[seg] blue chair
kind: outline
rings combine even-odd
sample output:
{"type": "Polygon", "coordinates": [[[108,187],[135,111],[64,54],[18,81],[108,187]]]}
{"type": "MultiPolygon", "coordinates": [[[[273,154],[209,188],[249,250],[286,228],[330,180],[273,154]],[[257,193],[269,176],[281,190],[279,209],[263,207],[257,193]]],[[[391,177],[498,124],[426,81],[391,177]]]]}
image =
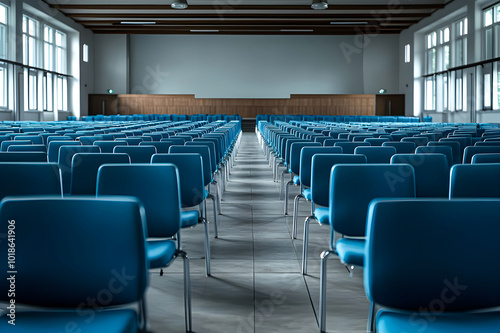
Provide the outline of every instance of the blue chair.
{"type": "Polygon", "coordinates": [[[496,146],[469,146],[465,148],[463,155],[463,164],[470,163],[471,163],[472,158],[475,154],[484,153],[500,153],[500,145],[496,146]]]}
{"type": "Polygon", "coordinates": [[[117,146],[113,148],[113,153],[124,153],[129,155],[131,163],[149,163],[153,155],[157,153],[155,146],[117,146]]]}
{"type": "MultiPolygon", "coordinates": [[[[320,332],[324,332],[326,328],[326,295],[327,259],[332,252],[337,254],[340,260],[347,267],[364,266],[366,223],[368,208],[370,201],[376,198],[408,198],[415,197],[415,179],[412,165],[368,164],[337,164],[332,168],[330,180],[329,213],[329,220],[331,228],[331,239],[333,244],[335,237],[336,232],[343,236],[332,245],[334,251],[324,251],[321,255],[320,290],[319,320],[320,326],[320,332]]],[[[373,331],[374,303],[371,303],[367,327],[367,331],[373,331]]]]}
{"type": "Polygon", "coordinates": [[[31,141],[27,140],[13,140],[9,141],[5,141],[1,142],[0,151],[8,151],[8,149],[10,146],[17,145],[31,145],[32,143],[31,141]]]}
{"type": "Polygon", "coordinates": [[[334,145],[334,147],[341,147],[342,149],[344,154],[354,154],[354,152],[357,147],[366,146],[371,146],[370,143],[366,142],[336,142],[334,145]]]}
{"type": "Polygon", "coordinates": [[[130,157],[126,154],[100,153],[77,153],[73,155],[71,163],[71,180],[70,195],[96,195],[96,191],[97,173],[100,166],[104,164],[114,164],[118,163],[125,164],[130,163],[130,157]]]}
{"type": "MultiPolygon", "coordinates": [[[[15,299],[16,303],[15,326],[9,325],[10,318],[5,314],[0,319],[0,329],[3,333],[12,331],[46,333],[68,331],[68,327],[75,332],[98,332],[135,333],[146,326],[146,304],[144,296],[148,281],[148,264],[146,258],[146,237],[144,208],[135,198],[79,198],[63,199],[59,197],[28,197],[6,198],[0,204],[0,224],[2,231],[15,226],[16,261],[13,270],[19,273],[11,273],[4,269],[0,273],[0,287],[7,292],[10,284],[8,277],[15,275],[15,299]],[[19,305],[37,306],[33,310],[20,310],[19,305]],[[139,313],[129,305],[139,304],[139,313]],[[94,299],[92,305],[88,302],[90,298],[94,299]]],[[[8,253],[9,241],[0,242],[0,252],[8,253]]],[[[11,302],[8,293],[3,292],[0,297],[1,301],[11,302]]]]}
{"type": "Polygon", "coordinates": [[[119,141],[124,141],[128,143],[128,145],[139,145],[140,142],[144,141],[142,137],[136,136],[132,137],[120,138],[119,141]]]}
{"type": "Polygon", "coordinates": [[[156,149],[157,153],[168,153],[168,150],[171,145],[173,145],[174,144],[166,141],[165,142],[155,141],[151,142],[145,141],[139,143],[139,146],[154,146],[156,149]]]}
{"type": "Polygon", "coordinates": [[[48,162],[53,162],[57,163],[59,158],[59,150],[61,146],[80,146],[81,144],[80,142],[76,141],[67,141],[63,140],[65,141],[50,141],[48,145],[47,154],[48,162]]]}
{"type": "MultiPolygon", "coordinates": [[[[409,164],[413,166],[415,177],[415,185],[416,197],[448,197],[449,185],[449,167],[446,155],[432,153],[430,154],[396,154],[391,159],[391,164],[409,164]]],[[[417,147],[420,148],[435,148],[433,147],[417,147]]],[[[441,148],[450,148],[448,147],[438,147],[441,148]]]]}
{"type": "Polygon", "coordinates": [[[72,145],[74,146],[60,146],[59,151],[58,164],[61,171],[61,176],[63,187],[63,194],[70,194],[71,178],[71,172],[73,156],[77,153],[100,153],[100,148],[97,146],[88,145],[84,146],[72,145]]]}
{"type": "Polygon", "coordinates": [[[442,139],[439,141],[432,141],[428,142],[427,146],[448,146],[452,149],[452,153],[453,161],[452,165],[457,164],[461,164],[462,158],[462,153],[460,149],[460,143],[456,141],[441,141],[442,139]]]}
{"type": "Polygon", "coordinates": [[[47,195],[62,195],[62,189],[60,171],[58,165],[54,163],[35,163],[31,162],[25,163],[20,163],[2,162],[0,165],[0,200],[7,196],[47,195]]]}
{"type": "Polygon", "coordinates": [[[21,136],[17,136],[13,139],[16,140],[27,140],[31,141],[31,144],[43,144],[43,138],[38,135],[25,135],[21,136]]]}
{"type": "Polygon", "coordinates": [[[79,140],[82,145],[93,145],[95,141],[100,141],[104,140],[104,139],[103,135],[97,135],[95,136],[82,136],[78,137],[78,142],[79,140]]]}
{"type": "Polygon", "coordinates": [[[98,146],[101,150],[102,153],[113,153],[114,148],[117,146],[128,146],[128,142],[120,140],[110,141],[94,141],[93,145],[98,146]]]}
{"type": "Polygon", "coordinates": [[[500,325],[500,289],[498,285],[500,244],[498,240],[500,225],[497,221],[500,214],[500,199],[477,199],[463,200],[432,199],[394,200],[375,200],[370,204],[367,220],[367,235],[365,259],[364,286],[368,299],[382,307],[376,317],[376,329],[377,333],[402,332],[414,333],[421,332],[435,333],[442,332],[466,333],[473,332],[497,332],[500,325]],[[463,232],[471,229],[471,222],[476,232],[463,232]],[[476,271],[481,266],[481,272],[476,271]]]}
{"type": "Polygon", "coordinates": [[[450,179],[449,198],[476,198],[481,197],[500,198],[500,164],[494,163],[486,163],[482,164],[468,164],[456,165],[451,168],[450,175],[450,179]]]}
{"type": "MultiPolygon", "coordinates": [[[[359,164],[366,164],[367,160],[366,156],[353,154],[316,154],[312,157],[311,180],[311,200],[315,207],[313,214],[309,216],[305,219],[304,226],[302,260],[302,274],[307,274],[308,247],[309,239],[309,223],[314,219],[320,224],[325,225],[329,225],[329,208],[330,176],[331,170],[334,165],[342,163],[359,164]]],[[[333,249],[334,238],[330,239],[330,249],[333,249]]]]}
{"type": "Polygon", "coordinates": [[[7,152],[21,151],[28,152],[42,152],[46,153],[47,152],[47,148],[45,145],[41,144],[32,144],[28,145],[11,145],[7,148],[7,152]]]}
{"type": "Polygon", "coordinates": [[[392,147],[372,146],[367,147],[358,147],[354,149],[354,154],[366,155],[367,163],[389,163],[391,158],[396,152],[396,148],[392,147]]]}
{"type": "Polygon", "coordinates": [[[183,144],[187,141],[185,139],[180,137],[175,136],[173,137],[172,137],[161,139],[160,143],[161,142],[171,142],[173,146],[174,145],[185,145],[183,144]]]}
{"type": "Polygon", "coordinates": [[[416,144],[413,142],[405,141],[407,142],[393,141],[388,141],[390,142],[385,142],[381,145],[384,147],[388,146],[396,148],[396,152],[399,154],[406,153],[414,153],[416,148],[416,144]]]}
{"type": "Polygon", "coordinates": [[[473,155],[471,162],[472,164],[489,163],[500,163],[500,153],[481,153],[473,155]]]}
{"type": "Polygon", "coordinates": [[[415,153],[416,154],[443,154],[447,157],[446,158],[448,165],[448,170],[453,164],[453,155],[452,148],[449,146],[443,145],[441,146],[420,146],[416,148],[415,153]]]}
{"type": "Polygon", "coordinates": [[[429,141],[429,139],[428,137],[418,136],[419,137],[414,136],[412,137],[405,137],[401,139],[401,142],[411,142],[415,143],[417,147],[420,146],[426,146],[429,141]]]}
{"type": "Polygon", "coordinates": [[[381,146],[386,142],[390,142],[390,139],[386,138],[367,138],[363,141],[366,142],[370,143],[371,146],[381,146]]]}
{"type": "Polygon", "coordinates": [[[199,223],[203,223],[205,228],[205,269],[207,277],[211,275],[210,262],[210,247],[209,228],[206,217],[206,202],[203,194],[204,190],[203,171],[202,173],[203,164],[202,157],[198,154],[174,153],[168,154],[155,154],[151,159],[151,163],[170,163],[176,166],[179,171],[179,179],[181,195],[181,203],[183,208],[190,208],[199,206],[202,213],[200,218],[198,210],[185,210],[181,212],[181,228],[190,228],[195,226],[199,223]]]}
{"type": "MultiPolygon", "coordinates": [[[[137,197],[144,206],[147,222],[147,233],[148,237],[146,254],[151,268],[161,268],[169,266],[178,255],[182,256],[184,263],[184,286],[186,331],[191,332],[191,297],[189,267],[189,260],[185,252],[181,250],[173,239],[180,231],[181,223],[181,208],[178,170],[173,164],[104,164],[98,169],[97,184],[97,197],[112,195],[123,195],[137,197]]],[[[160,270],[160,275],[163,275],[163,270],[160,270]]]]}
{"type": "Polygon", "coordinates": [[[314,211],[314,206],[311,201],[312,197],[310,186],[311,186],[311,176],[312,158],[314,154],[342,154],[342,147],[335,147],[329,146],[327,147],[305,147],[301,150],[300,161],[300,171],[299,178],[300,186],[301,190],[299,194],[295,196],[294,201],[294,207],[292,223],[292,239],[297,239],[297,232],[298,208],[299,201],[302,197],[307,201],[311,202],[311,216],[314,211]]]}
{"type": "Polygon", "coordinates": [[[19,151],[9,152],[0,152],[0,162],[47,162],[47,154],[43,152],[19,151]]]}

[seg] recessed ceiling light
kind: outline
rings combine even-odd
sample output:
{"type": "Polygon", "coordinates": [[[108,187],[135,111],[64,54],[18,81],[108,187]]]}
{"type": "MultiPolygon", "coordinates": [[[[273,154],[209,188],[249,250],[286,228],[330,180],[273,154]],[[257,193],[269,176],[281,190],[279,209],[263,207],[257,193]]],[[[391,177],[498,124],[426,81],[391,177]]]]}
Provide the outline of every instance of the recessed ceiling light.
{"type": "Polygon", "coordinates": [[[328,3],[327,1],[317,0],[313,0],[311,6],[312,9],[319,10],[323,10],[328,8],[328,3]]]}
{"type": "Polygon", "coordinates": [[[366,25],[369,23],[365,21],[356,22],[338,21],[336,22],[330,22],[331,25],[366,25]]]}
{"type": "Polygon", "coordinates": [[[157,23],[153,21],[152,21],[121,21],[120,24],[127,25],[153,25],[157,23]]]}
{"type": "Polygon", "coordinates": [[[219,30],[190,30],[190,32],[205,32],[203,33],[208,32],[219,32],[219,30]]]}
{"type": "Polygon", "coordinates": [[[282,29],[279,31],[284,32],[312,32],[315,30],[311,29],[282,29]]]}
{"type": "Polygon", "coordinates": [[[175,0],[171,5],[172,8],[177,9],[184,9],[188,8],[188,5],[187,0],[175,0]]]}

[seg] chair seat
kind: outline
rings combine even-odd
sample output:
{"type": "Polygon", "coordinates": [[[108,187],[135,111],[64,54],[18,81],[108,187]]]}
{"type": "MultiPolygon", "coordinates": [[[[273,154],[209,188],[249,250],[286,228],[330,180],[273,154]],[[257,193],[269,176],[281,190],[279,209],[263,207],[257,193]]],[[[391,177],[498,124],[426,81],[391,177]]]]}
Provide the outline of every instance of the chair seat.
{"type": "Polygon", "coordinates": [[[294,176],[293,179],[293,184],[298,185],[300,185],[300,177],[298,176],[294,176]]]}
{"type": "Polygon", "coordinates": [[[341,262],[351,265],[360,266],[362,267],[364,265],[365,243],[365,239],[355,239],[343,238],[338,240],[336,244],[336,250],[341,262]]]}
{"type": "Polygon", "coordinates": [[[98,332],[135,333],[138,331],[138,320],[136,312],[131,309],[125,309],[106,311],[97,311],[92,308],[88,310],[82,309],[78,311],[55,311],[45,312],[17,311],[15,319],[15,327],[7,322],[11,319],[5,315],[0,318],[0,331],[5,332],[13,331],[24,332],[49,333],[54,332],[66,332],[70,326],[73,332],[90,333],[98,332]]]}
{"type": "Polygon", "coordinates": [[[190,227],[194,226],[198,224],[199,213],[196,209],[191,211],[182,211],[181,214],[181,227],[184,228],[190,227]]]}
{"type": "Polygon", "coordinates": [[[160,268],[167,267],[174,258],[176,250],[176,245],[175,241],[171,240],[147,240],[147,258],[149,262],[151,268],[160,268]]]}
{"type": "Polygon", "coordinates": [[[387,310],[379,310],[377,317],[377,333],[402,332],[408,332],[408,333],[425,331],[425,333],[440,333],[444,332],[465,333],[473,332],[492,333],[499,331],[500,323],[500,311],[481,313],[470,313],[466,314],[459,312],[452,314],[435,314],[429,313],[426,317],[425,313],[415,312],[416,316],[412,313],[400,313],[387,310]]]}
{"type": "Polygon", "coordinates": [[[329,219],[329,208],[327,207],[319,207],[314,210],[314,215],[317,221],[321,224],[330,224],[329,219]]]}
{"type": "Polygon", "coordinates": [[[310,189],[304,189],[302,192],[302,193],[304,197],[307,201],[311,201],[312,199],[312,193],[310,189]]]}

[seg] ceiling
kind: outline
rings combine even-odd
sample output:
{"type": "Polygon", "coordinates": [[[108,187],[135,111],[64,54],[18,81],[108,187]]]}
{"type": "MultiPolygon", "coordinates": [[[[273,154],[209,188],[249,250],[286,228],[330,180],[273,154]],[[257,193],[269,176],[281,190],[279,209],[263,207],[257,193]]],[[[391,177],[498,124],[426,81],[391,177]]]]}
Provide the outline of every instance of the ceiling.
{"type": "Polygon", "coordinates": [[[286,35],[338,35],[369,34],[397,34],[443,7],[453,0],[353,0],[341,1],[329,0],[329,7],[325,10],[311,10],[311,0],[192,0],[188,0],[189,8],[182,10],[170,8],[172,0],[105,0],[101,1],[91,0],[43,0],[50,6],[59,10],[69,17],[96,33],[111,34],[183,34],[286,35]]]}

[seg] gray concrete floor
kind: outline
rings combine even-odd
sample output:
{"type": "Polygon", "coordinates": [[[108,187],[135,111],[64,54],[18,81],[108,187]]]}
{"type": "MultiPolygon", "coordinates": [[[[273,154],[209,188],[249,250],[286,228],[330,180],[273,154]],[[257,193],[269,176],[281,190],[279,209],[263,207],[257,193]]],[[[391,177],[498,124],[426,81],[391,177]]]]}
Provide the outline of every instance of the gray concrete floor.
{"type": "MultiPolygon", "coordinates": [[[[241,144],[222,205],[222,213],[219,217],[219,239],[213,239],[213,226],[211,226],[212,276],[206,278],[204,271],[203,226],[183,231],[183,247],[190,257],[192,289],[193,331],[198,333],[303,332],[318,332],[319,274],[319,254],[328,248],[329,228],[311,222],[308,276],[300,274],[302,245],[303,223],[306,216],[310,214],[310,205],[302,200],[300,204],[298,236],[296,240],[291,239],[292,212],[293,198],[299,190],[296,186],[290,189],[289,216],[283,216],[283,201],[279,201],[279,184],[272,181],[272,172],[254,133],[243,133],[241,144]]],[[[368,302],[364,293],[362,269],[354,269],[352,278],[336,256],[331,255],[328,263],[327,332],[365,332],[368,313],[368,302]]],[[[147,296],[150,332],[184,332],[183,287],[183,270],[182,259],[178,258],[171,266],[165,269],[165,276],[160,276],[157,270],[152,270],[147,296]]],[[[210,221],[213,215],[209,208],[207,215],[210,221]]]]}

